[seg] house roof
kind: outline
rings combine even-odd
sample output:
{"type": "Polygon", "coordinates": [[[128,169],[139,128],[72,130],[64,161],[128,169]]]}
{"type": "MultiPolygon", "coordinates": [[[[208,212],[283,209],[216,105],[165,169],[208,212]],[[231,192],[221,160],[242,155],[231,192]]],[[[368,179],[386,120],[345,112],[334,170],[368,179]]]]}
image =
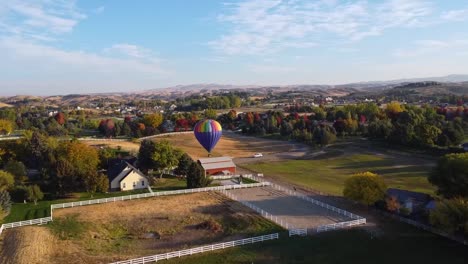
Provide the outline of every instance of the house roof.
{"type": "Polygon", "coordinates": [[[411,200],[415,202],[424,203],[426,203],[431,200],[431,196],[427,194],[418,192],[414,192],[400,189],[393,188],[389,188],[388,190],[387,188],[387,195],[391,197],[396,197],[398,201],[403,201],[411,200]]]}
{"type": "Polygon", "coordinates": [[[126,178],[132,171],[135,172],[141,176],[145,178],[147,178],[146,175],[145,175],[135,167],[128,163],[127,164],[127,165],[130,169],[126,174],[119,182],[120,182],[126,178]]]}
{"type": "Polygon", "coordinates": [[[123,158],[118,158],[109,160],[107,174],[108,177],[110,182],[116,178],[127,166],[128,165],[134,164],[137,159],[137,158],[132,156],[128,156],[123,158]]]}
{"type": "Polygon", "coordinates": [[[236,166],[230,157],[216,157],[214,158],[203,158],[198,160],[200,164],[204,169],[204,170],[217,169],[229,168],[236,167],[236,166]]]}

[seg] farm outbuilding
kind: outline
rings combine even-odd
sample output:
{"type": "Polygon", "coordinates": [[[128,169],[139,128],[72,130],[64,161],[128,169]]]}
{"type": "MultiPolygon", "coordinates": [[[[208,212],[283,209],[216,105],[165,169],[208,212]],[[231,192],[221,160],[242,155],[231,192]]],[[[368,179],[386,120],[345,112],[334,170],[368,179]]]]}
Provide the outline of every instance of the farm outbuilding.
{"type": "Polygon", "coordinates": [[[216,157],[212,158],[203,158],[198,160],[198,162],[203,168],[205,172],[205,175],[232,175],[236,173],[236,166],[233,161],[231,157],[216,157]]]}

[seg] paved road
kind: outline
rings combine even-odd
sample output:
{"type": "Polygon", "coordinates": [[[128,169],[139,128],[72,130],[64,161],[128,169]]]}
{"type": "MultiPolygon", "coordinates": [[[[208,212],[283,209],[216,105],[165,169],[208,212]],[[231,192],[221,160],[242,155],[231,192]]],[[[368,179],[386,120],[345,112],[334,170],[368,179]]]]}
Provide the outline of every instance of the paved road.
{"type": "Polygon", "coordinates": [[[274,187],[263,187],[261,188],[255,188],[232,190],[228,191],[236,196],[238,200],[244,201],[248,202],[285,221],[296,228],[304,228],[313,229],[320,225],[331,224],[346,221],[350,221],[351,219],[329,210],[306,201],[273,188],[274,187]]]}

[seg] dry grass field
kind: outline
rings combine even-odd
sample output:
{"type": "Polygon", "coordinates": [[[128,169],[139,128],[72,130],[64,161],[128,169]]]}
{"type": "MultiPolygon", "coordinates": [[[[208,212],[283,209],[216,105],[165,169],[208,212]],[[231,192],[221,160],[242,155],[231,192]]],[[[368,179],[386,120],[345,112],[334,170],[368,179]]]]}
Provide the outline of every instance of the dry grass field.
{"type": "MultiPolygon", "coordinates": [[[[229,156],[235,158],[251,157],[255,153],[260,152],[264,154],[287,152],[293,148],[293,144],[287,142],[235,135],[232,133],[225,133],[221,138],[212,152],[212,156],[229,156]]],[[[208,156],[206,150],[201,147],[193,134],[183,134],[181,135],[174,135],[157,138],[153,140],[168,140],[174,146],[181,149],[189,154],[192,158],[196,159],[208,156]]]]}
{"type": "Polygon", "coordinates": [[[102,139],[104,140],[86,140],[80,141],[90,146],[100,147],[103,146],[107,146],[113,148],[119,148],[119,147],[123,150],[129,151],[129,152],[133,153],[137,153],[139,149],[140,145],[139,143],[135,143],[128,141],[112,141],[106,140],[102,139]]]}
{"type": "MultiPolygon", "coordinates": [[[[212,152],[212,156],[229,156],[235,158],[241,158],[252,157],[253,154],[259,152],[264,154],[281,153],[286,153],[290,151],[294,148],[294,144],[289,142],[250,137],[236,135],[232,133],[225,133],[221,138],[212,152]]],[[[156,141],[165,140],[169,141],[173,146],[186,152],[194,159],[207,157],[207,152],[198,142],[193,134],[183,134],[179,135],[171,135],[154,138],[152,140],[156,141]]],[[[124,150],[134,153],[138,152],[140,144],[126,141],[93,140],[95,141],[82,141],[82,142],[95,147],[108,146],[114,148],[120,147],[124,150]]]]}
{"type": "Polygon", "coordinates": [[[177,250],[220,241],[228,241],[245,237],[277,231],[279,227],[264,219],[254,212],[238,203],[227,199],[222,195],[215,193],[195,193],[184,195],[168,196],[63,209],[54,210],[54,221],[46,226],[11,229],[6,231],[0,255],[1,263],[104,263],[177,250]]]}

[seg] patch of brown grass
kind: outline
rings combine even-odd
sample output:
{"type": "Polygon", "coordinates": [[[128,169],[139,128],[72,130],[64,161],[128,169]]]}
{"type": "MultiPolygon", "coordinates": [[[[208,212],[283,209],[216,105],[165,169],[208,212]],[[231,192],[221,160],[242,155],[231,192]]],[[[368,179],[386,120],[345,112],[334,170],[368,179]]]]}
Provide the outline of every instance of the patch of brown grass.
{"type": "Polygon", "coordinates": [[[12,229],[5,232],[0,254],[0,264],[12,264],[10,263],[21,264],[48,263],[52,260],[53,253],[57,250],[56,246],[57,240],[47,229],[36,226],[25,227],[12,229]]]}
{"type": "MultiPolygon", "coordinates": [[[[50,263],[105,263],[178,250],[216,242],[236,239],[244,237],[250,232],[256,232],[255,224],[248,224],[266,221],[249,209],[234,201],[228,199],[218,193],[195,193],[190,194],[156,197],[152,198],[62,209],[54,210],[54,220],[72,218],[86,226],[86,231],[79,237],[66,240],[55,239],[53,243],[60,249],[67,248],[57,251],[50,263]],[[245,228],[238,229],[234,232],[226,232],[233,230],[241,220],[246,223],[245,228]]],[[[43,227],[39,227],[44,232],[43,236],[52,237],[50,231],[43,227]]],[[[37,242],[43,239],[37,237],[37,242]]]]}
{"type": "MultiPolygon", "coordinates": [[[[226,133],[221,138],[212,152],[212,156],[227,156],[235,158],[246,157],[250,157],[255,153],[259,152],[264,153],[273,153],[286,152],[291,149],[291,144],[281,141],[271,140],[252,137],[245,137],[226,133]]],[[[204,158],[207,157],[207,152],[198,142],[193,134],[182,134],[180,135],[174,135],[163,137],[155,138],[156,141],[163,140],[167,140],[172,143],[173,146],[181,149],[189,154],[194,159],[204,158]]]]}

